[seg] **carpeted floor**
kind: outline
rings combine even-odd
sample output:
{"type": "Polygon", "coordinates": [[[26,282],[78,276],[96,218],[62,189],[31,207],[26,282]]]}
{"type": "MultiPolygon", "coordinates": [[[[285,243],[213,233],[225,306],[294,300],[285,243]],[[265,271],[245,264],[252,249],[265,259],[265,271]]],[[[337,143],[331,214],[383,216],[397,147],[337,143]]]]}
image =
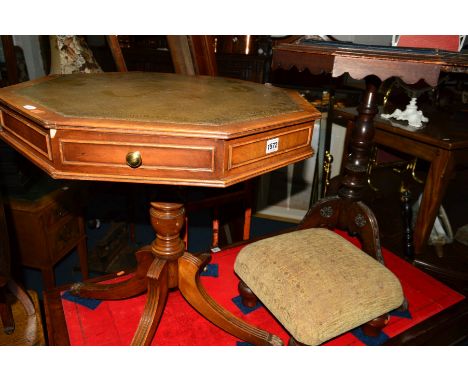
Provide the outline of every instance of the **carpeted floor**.
{"type": "MultiPolygon", "coordinates": [[[[404,312],[396,311],[392,312],[390,322],[379,337],[367,337],[359,328],[330,341],[325,345],[378,345],[429,317],[462,300],[464,297],[384,249],[383,253],[387,265],[400,279],[410,306],[409,311],[404,312]]],[[[145,303],[145,295],[126,300],[116,301],[102,301],[86,299],[77,299],[65,291],[62,300],[71,345],[129,345],[145,303]]],[[[189,306],[180,293],[178,291],[170,293],[164,314],[153,341],[153,345],[175,345],[196,346],[223,345],[249,345],[230,335],[208,322],[189,306]]],[[[220,304],[231,312],[252,324],[276,334],[286,343],[289,338],[288,334],[263,306],[259,305],[251,310],[242,306],[237,290],[238,279],[233,270],[233,264],[240,246],[213,254],[212,260],[202,276],[202,282],[208,293],[220,304]]]]}

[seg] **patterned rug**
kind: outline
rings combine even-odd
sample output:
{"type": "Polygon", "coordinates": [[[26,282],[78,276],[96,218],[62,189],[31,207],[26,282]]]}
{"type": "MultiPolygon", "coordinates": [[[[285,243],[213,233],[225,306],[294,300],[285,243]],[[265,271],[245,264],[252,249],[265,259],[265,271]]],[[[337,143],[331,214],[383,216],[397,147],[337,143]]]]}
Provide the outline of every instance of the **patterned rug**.
{"type": "MultiPolygon", "coordinates": [[[[392,311],[390,321],[379,337],[368,337],[358,328],[329,341],[323,345],[379,345],[433,315],[464,299],[464,297],[391,253],[383,248],[383,254],[387,266],[400,280],[409,303],[409,312],[392,311]]],[[[145,294],[130,299],[117,301],[103,301],[75,298],[66,291],[61,297],[71,345],[129,345],[136,329],[145,303],[145,294]]],[[[213,345],[240,346],[250,345],[223,331],[202,317],[189,305],[177,290],[169,294],[165,310],[153,341],[153,345],[205,346],[213,345]]],[[[202,282],[208,293],[221,305],[239,317],[254,325],[277,335],[287,344],[290,336],[274,317],[260,304],[251,309],[242,306],[237,289],[238,279],[232,269],[237,254],[242,246],[214,253],[210,264],[202,275],[202,282]]],[[[114,282],[122,280],[129,275],[111,281],[114,282]]],[[[355,239],[347,238],[356,244],[355,239]]]]}

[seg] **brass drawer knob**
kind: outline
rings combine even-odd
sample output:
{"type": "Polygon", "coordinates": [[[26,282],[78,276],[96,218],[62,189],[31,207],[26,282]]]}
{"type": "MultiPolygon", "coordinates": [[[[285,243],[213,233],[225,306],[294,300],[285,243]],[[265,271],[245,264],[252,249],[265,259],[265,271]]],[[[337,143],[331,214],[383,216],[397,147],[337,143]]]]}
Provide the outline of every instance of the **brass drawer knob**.
{"type": "Polygon", "coordinates": [[[134,151],[136,152],[129,152],[126,156],[126,161],[128,165],[129,166],[133,168],[137,168],[142,164],[142,160],[141,153],[138,151],[134,151]]]}

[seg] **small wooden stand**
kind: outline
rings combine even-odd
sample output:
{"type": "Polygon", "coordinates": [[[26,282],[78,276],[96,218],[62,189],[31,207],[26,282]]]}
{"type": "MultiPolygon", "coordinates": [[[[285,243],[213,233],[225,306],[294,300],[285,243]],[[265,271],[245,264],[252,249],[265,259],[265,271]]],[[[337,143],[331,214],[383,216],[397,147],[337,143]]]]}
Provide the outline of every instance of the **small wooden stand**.
{"type": "Polygon", "coordinates": [[[11,222],[10,233],[12,239],[10,243],[15,249],[19,262],[23,266],[40,269],[42,274],[44,289],[52,289],[55,285],[54,266],[66,255],[76,247],[79,256],[81,272],[84,280],[88,278],[87,250],[83,217],[76,201],[78,191],[67,187],[54,190],[35,200],[29,200],[11,197],[5,203],[7,218],[11,222]]]}

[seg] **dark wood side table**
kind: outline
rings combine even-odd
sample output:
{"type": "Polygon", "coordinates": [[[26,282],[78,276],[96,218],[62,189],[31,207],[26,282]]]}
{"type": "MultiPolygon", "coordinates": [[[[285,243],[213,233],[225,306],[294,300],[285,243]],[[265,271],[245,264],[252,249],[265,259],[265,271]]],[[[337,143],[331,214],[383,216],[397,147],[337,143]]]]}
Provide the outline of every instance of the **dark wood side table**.
{"type": "MultiPolygon", "coordinates": [[[[367,109],[359,107],[355,130],[350,142],[360,153],[353,164],[345,165],[345,180],[352,189],[354,181],[349,174],[357,171],[363,172],[367,164],[363,154],[369,151],[368,143],[374,138],[374,116],[378,113],[377,102],[377,91],[382,81],[391,77],[400,77],[405,83],[413,84],[422,79],[431,86],[436,86],[441,72],[468,72],[468,54],[463,54],[443,51],[371,46],[310,41],[304,38],[300,38],[292,43],[280,44],[273,49],[272,69],[296,67],[300,71],[307,69],[314,74],[331,73],[334,78],[348,72],[352,78],[366,80],[366,88],[363,104],[367,104],[367,109]],[[355,134],[364,129],[367,143],[355,134]]],[[[433,202],[437,203],[446,185],[445,179],[435,179],[436,175],[449,172],[454,167],[453,148],[462,148],[457,143],[440,141],[435,145],[436,140],[426,135],[421,139],[428,144],[416,143],[416,149],[423,158],[435,159],[429,180],[432,184],[432,190],[424,196],[422,212],[418,215],[417,232],[414,237],[414,248],[416,255],[423,252],[438,210],[435,206],[427,206],[433,202]]],[[[379,139],[395,139],[396,135],[393,132],[393,138],[389,138],[388,129],[379,131],[379,139]]],[[[397,139],[411,139],[409,135],[401,132],[397,139]]],[[[413,135],[412,142],[416,142],[413,135]]]]}
{"type": "MultiPolygon", "coordinates": [[[[468,164],[468,130],[466,124],[460,121],[453,120],[450,115],[439,113],[426,113],[430,121],[419,131],[410,131],[405,124],[398,121],[388,120],[378,117],[374,121],[375,130],[374,143],[379,144],[430,162],[430,168],[425,182],[423,194],[414,230],[414,244],[417,249],[416,253],[420,253],[429,236],[449,182],[457,164],[468,164]]],[[[356,114],[351,108],[334,110],[333,122],[346,126],[350,122],[354,121],[356,114]]]]}
{"type": "MultiPolygon", "coordinates": [[[[175,185],[226,187],[312,156],[311,141],[314,122],[321,114],[297,93],[259,84],[226,78],[155,73],[128,72],[124,73],[75,74],[66,76],[52,76],[24,83],[0,90],[1,129],[0,137],[55,178],[175,185]]],[[[245,341],[258,344],[277,344],[281,340],[244,322],[220,306],[208,295],[199,282],[199,273],[211,258],[206,254],[195,256],[187,252],[179,234],[184,222],[184,206],[168,197],[167,202],[151,202],[150,219],[157,236],[152,244],[137,251],[137,269],[133,277],[122,283],[104,285],[91,283],[74,285],[72,291],[80,296],[101,299],[124,299],[147,291],[147,301],[132,345],[150,344],[163,312],[169,288],[178,288],[193,307],[216,325],[245,341]]]]}
{"type": "Polygon", "coordinates": [[[85,229],[80,200],[80,189],[65,186],[46,193],[40,197],[30,200],[24,197],[9,197],[5,202],[5,210],[10,223],[9,230],[13,255],[17,257],[21,265],[41,270],[43,282],[45,290],[53,288],[55,284],[54,267],[62,258],[76,247],[79,256],[81,272],[84,280],[88,278],[87,250],[85,229]]]}

